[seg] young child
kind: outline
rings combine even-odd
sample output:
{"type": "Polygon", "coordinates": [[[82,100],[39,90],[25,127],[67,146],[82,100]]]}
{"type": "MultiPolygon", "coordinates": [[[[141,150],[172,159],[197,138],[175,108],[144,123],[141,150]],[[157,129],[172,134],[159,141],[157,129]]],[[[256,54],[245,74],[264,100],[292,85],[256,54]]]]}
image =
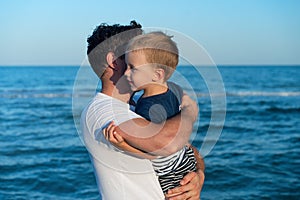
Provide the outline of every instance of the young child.
{"type": "MultiPolygon", "coordinates": [[[[168,36],[161,32],[152,32],[147,34],[141,35],[134,38],[128,43],[126,54],[127,71],[125,73],[132,90],[137,91],[144,90],[143,94],[137,102],[135,112],[150,121],[156,123],[160,123],[180,112],[180,104],[183,94],[182,89],[177,85],[167,81],[175,70],[178,63],[178,48],[174,41],[168,36]]],[[[165,157],[162,156],[154,157],[148,154],[145,157],[151,160],[164,194],[170,189],[174,188],[180,185],[180,180],[189,172],[196,171],[196,160],[192,149],[187,144],[185,147],[173,154],[165,157]]],[[[138,154],[143,153],[143,149],[137,149],[131,146],[119,135],[114,131],[114,125],[108,127],[113,134],[109,141],[122,150],[138,154]]]]}

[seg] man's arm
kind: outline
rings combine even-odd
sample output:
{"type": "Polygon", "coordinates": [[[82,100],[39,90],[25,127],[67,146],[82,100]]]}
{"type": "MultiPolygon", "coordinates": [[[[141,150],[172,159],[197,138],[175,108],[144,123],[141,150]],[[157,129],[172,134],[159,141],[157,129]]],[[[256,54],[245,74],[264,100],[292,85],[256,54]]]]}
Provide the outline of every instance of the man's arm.
{"type": "Polygon", "coordinates": [[[136,118],[125,122],[116,127],[116,131],[131,145],[146,152],[151,153],[158,155],[166,156],[176,152],[188,143],[189,138],[193,128],[193,124],[197,118],[198,112],[198,108],[195,102],[190,99],[186,94],[183,98],[182,109],[181,113],[169,119],[162,124],[158,124],[152,123],[142,118],[136,118]]]}
{"type": "Polygon", "coordinates": [[[205,171],[205,164],[203,159],[199,152],[195,147],[191,145],[190,147],[192,148],[197,162],[197,167],[196,167],[199,172],[199,170],[203,172],[205,171]]]}

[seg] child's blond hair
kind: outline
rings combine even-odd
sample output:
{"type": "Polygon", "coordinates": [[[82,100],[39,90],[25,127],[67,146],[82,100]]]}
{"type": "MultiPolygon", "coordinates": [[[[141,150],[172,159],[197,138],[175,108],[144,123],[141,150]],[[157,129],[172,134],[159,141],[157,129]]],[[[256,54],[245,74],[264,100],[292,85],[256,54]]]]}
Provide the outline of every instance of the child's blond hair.
{"type": "Polygon", "coordinates": [[[145,34],[134,37],[129,43],[127,47],[127,52],[140,52],[144,54],[147,62],[155,65],[155,67],[160,68],[164,70],[165,74],[164,80],[168,80],[176,68],[178,61],[178,49],[176,43],[171,39],[172,37],[167,35],[162,32],[151,32],[146,34],[145,34]]]}

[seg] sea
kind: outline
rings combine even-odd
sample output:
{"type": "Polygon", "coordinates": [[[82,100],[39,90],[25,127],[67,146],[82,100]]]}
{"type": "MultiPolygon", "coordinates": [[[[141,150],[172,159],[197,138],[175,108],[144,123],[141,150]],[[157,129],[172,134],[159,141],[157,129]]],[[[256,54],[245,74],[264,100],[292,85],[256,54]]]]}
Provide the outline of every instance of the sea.
{"type": "MultiPolygon", "coordinates": [[[[217,86],[195,66],[179,66],[177,70],[178,74],[183,77],[190,87],[182,86],[197,101],[199,108],[199,116],[190,142],[203,154],[206,167],[205,172],[205,180],[200,199],[206,200],[269,199],[300,199],[300,66],[217,66],[212,76],[216,76],[217,86]],[[215,86],[221,90],[212,90],[215,86]]],[[[92,166],[86,149],[78,133],[78,119],[82,108],[102,86],[87,76],[79,76],[89,67],[71,66],[1,66],[0,71],[0,200],[46,199],[65,200],[101,199],[98,192],[92,166]],[[74,107],[75,98],[82,99],[81,104],[77,102],[74,107]],[[79,78],[85,77],[86,81],[79,78]]]]}

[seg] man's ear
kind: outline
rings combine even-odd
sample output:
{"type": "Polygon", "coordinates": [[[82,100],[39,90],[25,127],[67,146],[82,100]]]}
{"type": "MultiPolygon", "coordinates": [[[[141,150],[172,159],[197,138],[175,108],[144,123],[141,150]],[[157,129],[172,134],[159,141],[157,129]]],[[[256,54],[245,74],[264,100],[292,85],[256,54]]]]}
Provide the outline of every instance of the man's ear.
{"type": "Polygon", "coordinates": [[[153,76],[152,81],[156,82],[160,80],[163,80],[165,76],[165,71],[163,69],[159,68],[158,68],[154,70],[154,72],[153,76]]]}
{"type": "Polygon", "coordinates": [[[112,68],[115,69],[115,54],[112,52],[108,52],[106,56],[106,60],[108,65],[112,68]]]}

